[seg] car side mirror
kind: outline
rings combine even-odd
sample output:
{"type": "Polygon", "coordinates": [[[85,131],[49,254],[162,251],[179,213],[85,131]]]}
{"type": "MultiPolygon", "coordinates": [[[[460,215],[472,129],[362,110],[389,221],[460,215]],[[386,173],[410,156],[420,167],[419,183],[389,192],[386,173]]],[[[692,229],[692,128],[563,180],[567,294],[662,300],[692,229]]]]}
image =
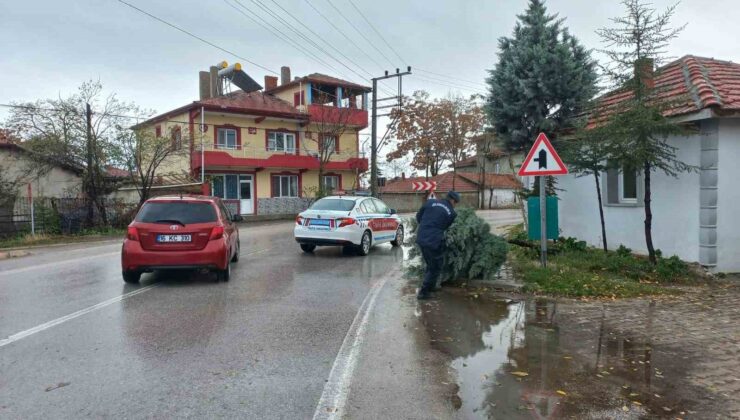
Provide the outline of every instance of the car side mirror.
{"type": "Polygon", "coordinates": [[[397,214],[397,213],[396,209],[390,209],[390,214],[392,215],[397,214]]]}
{"type": "Polygon", "coordinates": [[[240,215],[232,215],[232,222],[241,222],[245,219],[240,215]]]}

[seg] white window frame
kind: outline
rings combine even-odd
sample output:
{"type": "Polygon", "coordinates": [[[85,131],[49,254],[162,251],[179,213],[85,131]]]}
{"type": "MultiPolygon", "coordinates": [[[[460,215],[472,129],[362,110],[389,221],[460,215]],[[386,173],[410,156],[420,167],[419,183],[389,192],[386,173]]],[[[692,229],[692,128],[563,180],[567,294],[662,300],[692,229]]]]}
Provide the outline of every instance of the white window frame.
{"type": "Polygon", "coordinates": [[[330,153],[333,154],[337,153],[336,150],[337,150],[336,145],[338,139],[337,136],[327,135],[323,135],[322,138],[322,148],[325,156],[330,153]],[[327,147],[327,143],[331,143],[331,150],[327,147]]]}
{"type": "Polygon", "coordinates": [[[292,154],[296,152],[296,137],[295,133],[278,131],[270,131],[268,134],[267,151],[288,153],[292,154]],[[283,146],[282,148],[278,148],[277,141],[278,143],[278,136],[282,136],[283,146]],[[292,142],[292,147],[288,147],[289,141],[290,138],[292,142]]]}
{"type": "Polygon", "coordinates": [[[338,175],[323,175],[322,180],[322,185],[325,190],[337,191],[340,188],[339,177],[338,175]],[[327,179],[332,179],[334,180],[333,185],[334,183],[334,186],[330,186],[326,184],[327,179]]]}
{"type": "Polygon", "coordinates": [[[626,198],[624,195],[624,168],[622,168],[622,171],[620,171],[618,179],[618,198],[620,203],[629,204],[636,204],[638,200],[637,200],[639,193],[639,187],[638,176],[637,171],[633,171],[635,172],[634,180],[635,179],[635,198],[626,198]]]}
{"type": "MultiPolygon", "coordinates": [[[[273,175],[271,179],[272,183],[275,177],[279,179],[278,188],[273,198],[296,198],[300,196],[300,192],[298,190],[298,175],[273,175]],[[295,180],[295,195],[290,195],[291,184],[291,180],[295,180]],[[287,194],[283,190],[283,179],[288,177],[287,194]]],[[[270,188],[273,188],[272,184],[270,188]]]]}
{"type": "Polygon", "coordinates": [[[235,128],[223,127],[218,127],[216,136],[217,140],[217,149],[235,150],[238,149],[238,134],[235,128]],[[228,145],[228,133],[233,131],[233,146],[228,145]],[[224,143],[221,142],[222,138],[220,134],[221,132],[225,132],[223,139],[226,142],[224,143]]]}

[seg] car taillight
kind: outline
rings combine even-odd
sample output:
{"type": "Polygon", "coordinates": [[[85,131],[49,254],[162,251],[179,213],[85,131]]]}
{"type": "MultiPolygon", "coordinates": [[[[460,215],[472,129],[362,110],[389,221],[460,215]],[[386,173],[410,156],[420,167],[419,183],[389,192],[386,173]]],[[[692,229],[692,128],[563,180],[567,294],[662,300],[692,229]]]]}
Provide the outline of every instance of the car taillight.
{"type": "Polygon", "coordinates": [[[303,225],[303,220],[304,220],[302,216],[298,215],[295,220],[296,224],[299,225],[303,225]]]}
{"type": "Polygon", "coordinates": [[[339,222],[338,226],[339,228],[355,224],[356,223],[355,219],[351,218],[343,218],[336,220],[339,222]]]}
{"type": "Polygon", "coordinates": [[[211,234],[209,240],[213,240],[220,239],[223,237],[224,231],[224,227],[222,226],[217,226],[212,228],[211,234]]]}
{"type": "Polygon", "coordinates": [[[128,227],[127,230],[127,237],[129,240],[138,241],[139,241],[139,238],[137,229],[134,227],[128,227]]]}

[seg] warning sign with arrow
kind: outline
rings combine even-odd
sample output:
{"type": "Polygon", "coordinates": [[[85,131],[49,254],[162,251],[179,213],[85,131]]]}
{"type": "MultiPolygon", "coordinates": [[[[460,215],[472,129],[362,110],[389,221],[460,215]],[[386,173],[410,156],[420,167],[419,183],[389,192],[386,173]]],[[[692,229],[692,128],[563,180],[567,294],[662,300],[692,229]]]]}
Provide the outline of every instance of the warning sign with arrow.
{"type": "Polygon", "coordinates": [[[518,176],[558,175],[563,175],[568,174],[567,168],[544,133],[540,133],[537,138],[518,172],[518,176]]]}

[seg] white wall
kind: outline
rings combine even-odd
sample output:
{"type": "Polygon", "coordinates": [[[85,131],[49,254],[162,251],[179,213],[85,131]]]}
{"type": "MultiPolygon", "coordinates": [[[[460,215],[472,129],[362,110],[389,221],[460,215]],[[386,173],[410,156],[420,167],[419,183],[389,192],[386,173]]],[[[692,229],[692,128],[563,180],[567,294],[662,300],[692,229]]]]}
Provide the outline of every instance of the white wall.
{"type": "Polygon", "coordinates": [[[513,205],[515,203],[516,191],[512,189],[505,189],[495,188],[493,191],[493,196],[491,200],[491,193],[490,189],[487,189],[484,194],[484,199],[483,208],[488,208],[489,200],[492,208],[504,207],[513,205]]]}
{"type": "MultiPolygon", "coordinates": [[[[660,172],[653,172],[652,178],[653,243],[656,249],[660,249],[664,256],[678,255],[682,259],[693,262],[699,260],[699,177],[698,173],[682,174],[678,179],[667,176],[660,172]]],[[[566,237],[571,236],[587,241],[592,246],[601,247],[601,232],[595,182],[593,176],[579,177],[567,175],[558,177],[558,187],[564,190],[560,192],[559,212],[561,235],[566,237]]],[[[610,249],[617,249],[621,243],[639,253],[647,253],[644,234],[644,206],[624,207],[604,205],[604,210],[608,245],[610,249]]],[[[689,137],[671,138],[668,143],[679,148],[676,155],[685,162],[694,165],[699,165],[700,151],[699,135],[689,137]]],[[[602,190],[604,202],[607,194],[602,190]]]]}
{"type": "Polygon", "coordinates": [[[717,247],[718,257],[716,270],[722,272],[740,272],[740,161],[740,120],[725,119],[720,122],[719,131],[719,147],[718,178],[717,247]]]}

